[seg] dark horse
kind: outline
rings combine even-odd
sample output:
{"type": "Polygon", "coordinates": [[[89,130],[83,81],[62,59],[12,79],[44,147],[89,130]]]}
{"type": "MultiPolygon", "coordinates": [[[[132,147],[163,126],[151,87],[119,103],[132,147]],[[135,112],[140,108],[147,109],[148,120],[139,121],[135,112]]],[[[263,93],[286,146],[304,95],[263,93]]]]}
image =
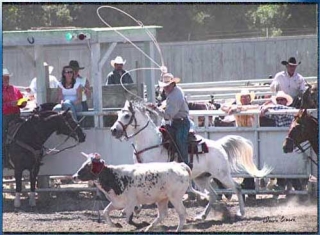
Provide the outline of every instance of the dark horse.
{"type": "Polygon", "coordinates": [[[302,95],[295,98],[290,106],[299,109],[314,108],[318,108],[318,92],[317,83],[312,84],[306,83],[306,86],[307,88],[302,95]]]}
{"type": "Polygon", "coordinates": [[[318,132],[319,128],[318,125],[318,119],[317,119],[309,114],[308,114],[306,109],[302,110],[300,110],[298,114],[295,117],[291,125],[287,136],[283,144],[283,149],[284,153],[288,153],[293,152],[294,148],[296,147],[301,151],[303,152],[307,149],[304,149],[301,145],[302,142],[308,141],[316,154],[318,154],[319,149],[318,142],[318,132]]]}
{"type": "Polygon", "coordinates": [[[31,191],[29,199],[29,206],[36,206],[35,197],[35,189],[36,181],[40,168],[42,159],[46,155],[44,147],[44,144],[53,132],[57,131],[57,134],[62,134],[73,138],[80,143],[85,141],[85,135],[78,123],[74,121],[70,112],[67,110],[63,112],[59,113],[52,111],[36,111],[26,119],[19,119],[11,123],[10,122],[6,146],[4,150],[6,159],[4,162],[8,164],[4,167],[14,169],[14,173],[16,184],[16,196],[14,202],[14,207],[20,207],[20,196],[22,185],[22,174],[24,170],[28,170],[30,173],[30,189],[31,191]]]}

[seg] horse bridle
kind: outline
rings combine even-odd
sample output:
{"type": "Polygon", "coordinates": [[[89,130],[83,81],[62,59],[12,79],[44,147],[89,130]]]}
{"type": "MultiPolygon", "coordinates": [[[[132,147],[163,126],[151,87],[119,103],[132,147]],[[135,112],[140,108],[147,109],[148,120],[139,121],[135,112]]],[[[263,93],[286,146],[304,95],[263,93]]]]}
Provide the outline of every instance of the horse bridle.
{"type": "Polygon", "coordinates": [[[56,151],[56,149],[65,143],[70,138],[73,133],[75,133],[78,128],[80,128],[80,125],[77,123],[76,127],[74,129],[72,128],[67,120],[67,117],[65,117],[61,114],[57,114],[59,115],[62,115],[63,120],[65,125],[68,127],[71,132],[69,134],[65,139],[65,140],[52,149],[47,148],[45,148],[49,150],[48,152],[47,150],[43,156],[43,157],[50,154],[51,155],[55,155],[64,151],[68,149],[70,149],[77,146],[80,143],[78,137],[76,139],[77,143],[73,145],[66,147],[60,150],[56,151]],[[55,152],[52,154],[50,153],[55,152]]]}
{"type": "Polygon", "coordinates": [[[148,121],[145,126],[144,125],[141,129],[129,136],[128,137],[127,131],[127,127],[131,125],[132,125],[133,120],[135,122],[134,127],[136,129],[138,125],[137,122],[135,115],[135,112],[132,106],[132,103],[130,103],[129,110],[131,113],[132,114],[128,123],[127,124],[123,124],[119,119],[118,122],[121,126],[123,130],[124,134],[124,135],[127,140],[137,135],[145,129],[149,124],[150,120],[148,120],[148,121]]]}
{"type": "MultiPolygon", "coordinates": [[[[301,153],[306,153],[307,150],[311,148],[311,145],[308,143],[307,143],[302,146],[301,145],[300,143],[296,143],[298,142],[293,138],[288,135],[286,138],[287,141],[288,139],[291,143],[298,148],[298,152],[300,150],[301,153]]],[[[314,164],[318,166],[318,163],[314,160],[313,160],[311,156],[307,156],[314,164]]],[[[298,124],[301,125],[301,129],[302,128],[305,126],[301,124],[298,124]]]]}

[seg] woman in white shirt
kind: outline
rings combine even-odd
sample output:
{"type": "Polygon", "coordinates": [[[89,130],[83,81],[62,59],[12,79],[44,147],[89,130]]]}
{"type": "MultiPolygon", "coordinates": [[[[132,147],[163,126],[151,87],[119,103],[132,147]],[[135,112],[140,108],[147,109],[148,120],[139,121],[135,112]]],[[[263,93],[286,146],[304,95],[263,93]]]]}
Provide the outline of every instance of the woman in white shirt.
{"type": "Polygon", "coordinates": [[[82,106],[81,102],[82,100],[82,87],[80,83],[76,82],[74,75],[73,69],[69,66],[64,66],[62,71],[62,75],[61,82],[59,82],[58,87],[58,104],[53,109],[54,111],[67,110],[69,107],[72,112],[73,117],[77,122],[77,117],[76,113],[82,111],[82,106]]]}

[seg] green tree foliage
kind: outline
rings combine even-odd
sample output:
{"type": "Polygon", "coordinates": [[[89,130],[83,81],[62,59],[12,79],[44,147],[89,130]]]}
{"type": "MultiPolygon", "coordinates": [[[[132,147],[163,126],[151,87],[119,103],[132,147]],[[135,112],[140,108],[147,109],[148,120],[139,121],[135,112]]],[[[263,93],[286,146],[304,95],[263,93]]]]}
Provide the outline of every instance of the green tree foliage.
{"type": "MultiPolygon", "coordinates": [[[[164,28],[158,31],[158,41],[167,41],[206,40],[214,39],[262,36],[266,34],[265,30],[268,28],[270,36],[275,35],[290,35],[316,32],[317,17],[316,12],[317,8],[317,4],[220,4],[216,3],[204,4],[190,4],[182,3],[166,4],[160,3],[136,4],[110,3],[111,5],[123,10],[142,22],[146,25],[159,25],[164,28]]],[[[107,27],[98,17],[96,11],[100,4],[46,4],[24,3],[26,4],[3,3],[3,31],[16,30],[25,30],[40,27],[64,27],[68,26],[83,27],[107,27]]],[[[103,18],[112,26],[135,26],[137,25],[133,20],[113,9],[103,9],[100,13],[103,18]]]]}

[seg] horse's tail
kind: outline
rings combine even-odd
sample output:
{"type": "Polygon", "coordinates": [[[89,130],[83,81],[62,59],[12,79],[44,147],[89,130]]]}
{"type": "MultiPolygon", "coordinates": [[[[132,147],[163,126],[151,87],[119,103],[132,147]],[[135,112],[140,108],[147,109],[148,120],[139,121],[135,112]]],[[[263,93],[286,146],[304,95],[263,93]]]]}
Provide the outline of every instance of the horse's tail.
{"type": "Polygon", "coordinates": [[[260,171],[253,162],[253,146],[251,141],[247,139],[240,136],[233,135],[229,135],[224,137],[217,141],[223,147],[226,152],[228,156],[229,163],[230,163],[232,168],[236,171],[243,169],[252,176],[257,177],[263,177],[269,174],[273,169],[270,167],[264,165],[260,171]]]}

